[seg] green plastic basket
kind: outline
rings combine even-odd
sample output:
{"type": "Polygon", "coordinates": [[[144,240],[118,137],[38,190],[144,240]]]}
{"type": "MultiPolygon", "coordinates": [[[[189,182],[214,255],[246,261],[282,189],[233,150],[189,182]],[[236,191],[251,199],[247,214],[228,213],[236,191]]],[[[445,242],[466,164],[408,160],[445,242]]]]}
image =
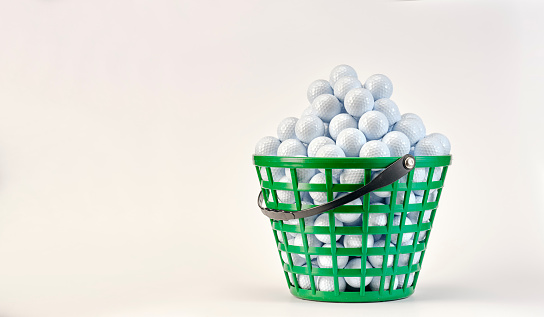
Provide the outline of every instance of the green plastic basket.
{"type": "MultiPolygon", "coordinates": [[[[306,226],[303,218],[297,220],[298,224],[289,224],[281,220],[270,220],[277,248],[290,292],[297,297],[310,300],[334,302],[371,302],[395,300],[405,298],[413,294],[419,275],[447,171],[451,161],[451,156],[415,157],[415,168],[408,173],[407,177],[374,191],[391,192],[389,205],[370,205],[370,193],[361,197],[362,205],[344,205],[326,212],[329,217],[330,226],[306,226]],[[336,235],[362,235],[362,248],[337,248],[334,242],[330,248],[308,247],[308,234],[329,234],[333,242],[336,235]],[[366,260],[368,256],[383,256],[384,267],[390,254],[394,256],[393,266],[378,268],[367,268],[364,261],[360,269],[338,269],[337,256],[359,257],[366,260]],[[380,279],[379,290],[373,290],[362,283],[360,288],[356,289],[349,286],[343,291],[339,291],[338,277],[360,277],[363,282],[366,277],[375,277],[380,279]],[[336,213],[362,213],[362,225],[335,227],[334,219],[336,213]],[[412,191],[423,193],[422,203],[410,203],[408,198],[401,204],[397,204],[397,196],[402,192],[408,193],[412,191]],[[320,275],[333,277],[334,291],[317,291],[317,279],[320,275]],[[332,268],[320,268],[311,261],[311,255],[332,255],[332,268]],[[386,213],[388,221],[386,226],[369,226],[368,220],[371,213],[386,213]],[[385,247],[367,247],[368,235],[381,235],[385,236],[385,247]],[[414,233],[412,244],[390,245],[393,235],[397,234],[398,241],[402,241],[402,235],[414,233]],[[289,237],[293,234],[301,234],[303,246],[289,245],[289,237]],[[417,168],[422,168],[419,172],[424,171],[426,176],[424,182],[413,182],[413,176],[417,168]],[[417,223],[410,225],[404,224],[409,213],[417,213],[417,223]],[[305,260],[307,266],[295,266],[292,258],[301,255],[305,260]],[[298,276],[308,275],[310,284],[304,288],[299,284],[298,276]],[[405,258],[409,256],[408,265],[398,266],[401,254],[405,258]],[[394,227],[393,222],[395,214],[401,216],[400,225],[394,227]],[[424,212],[431,212],[430,220],[424,221],[424,212]],[[415,255],[420,252],[421,257],[417,263],[413,263],[415,255]]],[[[353,192],[370,181],[372,170],[383,169],[396,161],[399,157],[375,158],[324,158],[253,156],[266,208],[295,212],[316,206],[301,204],[303,192],[325,192],[329,201],[333,201],[333,192],[353,192]],[[364,179],[361,184],[333,184],[333,173],[334,169],[364,169],[364,179]],[[326,176],[326,184],[298,183],[297,169],[323,169],[326,176]],[[279,203],[277,194],[278,190],[294,192],[295,204],[279,203]],[[278,182],[278,178],[274,178],[279,168],[288,170],[292,179],[291,183],[278,182]]]]}

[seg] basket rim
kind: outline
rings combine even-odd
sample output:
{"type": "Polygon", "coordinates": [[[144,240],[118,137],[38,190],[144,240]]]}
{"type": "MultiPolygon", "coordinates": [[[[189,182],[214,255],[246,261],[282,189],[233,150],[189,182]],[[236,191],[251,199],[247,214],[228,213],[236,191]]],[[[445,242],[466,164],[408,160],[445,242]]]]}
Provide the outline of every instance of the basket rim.
{"type": "MultiPolygon", "coordinates": [[[[357,157],[335,158],[303,157],[262,156],[253,155],[253,161],[254,165],[264,167],[300,168],[362,168],[384,168],[391,164],[401,157],[390,157],[368,158],[357,157]]],[[[432,167],[447,166],[451,165],[452,155],[446,155],[444,156],[415,156],[416,167],[432,167]]]]}

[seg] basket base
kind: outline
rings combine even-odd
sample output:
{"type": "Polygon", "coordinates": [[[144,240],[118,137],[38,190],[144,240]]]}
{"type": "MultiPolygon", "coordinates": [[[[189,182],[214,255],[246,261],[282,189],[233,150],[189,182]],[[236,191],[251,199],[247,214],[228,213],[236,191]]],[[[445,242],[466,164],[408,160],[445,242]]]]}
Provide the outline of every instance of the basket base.
{"type": "Polygon", "coordinates": [[[390,301],[402,299],[409,297],[414,293],[414,287],[410,287],[405,290],[401,289],[390,291],[385,289],[382,293],[366,291],[362,296],[360,292],[341,292],[337,295],[333,292],[327,292],[317,291],[314,293],[310,290],[301,289],[297,290],[293,285],[290,289],[291,294],[298,298],[307,300],[327,302],[373,302],[390,301]]]}

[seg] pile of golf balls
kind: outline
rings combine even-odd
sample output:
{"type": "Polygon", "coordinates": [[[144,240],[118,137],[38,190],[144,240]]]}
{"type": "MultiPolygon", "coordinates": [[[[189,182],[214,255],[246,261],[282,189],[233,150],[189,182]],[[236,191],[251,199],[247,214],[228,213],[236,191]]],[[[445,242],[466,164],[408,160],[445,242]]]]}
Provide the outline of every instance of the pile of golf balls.
{"type": "MultiPolygon", "coordinates": [[[[374,74],[362,82],[353,68],[347,65],[339,65],[332,70],[328,80],[318,79],[310,84],[307,91],[307,97],[310,105],[302,112],[300,118],[288,117],[281,121],[277,128],[277,137],[267,136],[257,141],[254,155],[304,157],[399,157],[409,153],[415,156],[437,156],[450,154],[451,146],[447,137],[439,133],[428,134],[422,119],[414,113],[401,113],[396,103],[392,100],[393,84],[386,75],[374,74]]],[[[361,248],[363,239],[361,235],[336,235],[336,241],[332,241],[329,234],[306,234],[308,247],[331,248],[333,243],[337,248],[361,248]]],[[[331,256],[312,255],[310,264],[304,254],[281,252],[283,262],[297,266],[310,266],[322,268],[331,268],[333,264],[331,256]]],[[[334,184],[357,184],[363,182],[364,170],[350,169],[337,169],[332,171],[334,184]]],[[[299,169],[295,170],[298,183],[323,184],[327,181],[323,169],[299,169]]],[[[272,168],[270,174],[263,168],[260,173],[263,180],[292,183],[290,169],[272,168]]],[[[334,213],[335,227],[350,226],[361,226],[361,214],[334,213]]],[[[396,234],[391,236],[390,248],[399,243],[403,246],[425,242],[426,232],[421,232],[416,241],[414,233],[405,235],[399,240],[396,234]]],[[[319,205],[327,202],[327,195],[323,192],[301,192],[302,205],[319,205]]],[[[336,256],[337,269],[361,269],[362,257],[336,256]]],[[[394,255],[388,256],[367,256],[364,265],[368,268],[382,268],[385,261],[387,267],[392,267],[394,260],[394,255]]],[[[387,290],[391,284],[390,278],[394,277],[393,288],[402,288],[408,276],[407,287],[413,284],[415,272],[407,275],[386,276],[383,287],[387,290]]],[[[289,245],[303,246],[302,234],[276,231],[279,242],[289,245]]],[[[314,285],[319,291],[334,291],[335,284],[332,276],[315,276],[314,285]]],[[[363,283],[360,277],[338,277],[339,292],[347,288],[358,289],[363,283]]],[[[422,252],[398,254],[397,266],[413,265],[419,263],[422,252]]],[[[417,224],[421,215],[423,224],[430,221],[432,210],[418,212],[408,212],[405,225],[417,224]]],[[[329,213],[303,219],[306,226],[329,226],[329,213]]],[[[390,204],[390,192],[371,192],[370,205],[390,204]]],[[[389,220],[388,214],[370,213],[368,226],[386,226],[389,220]]],[[[385,236],[367,234],[367,248],[385,248],[385,236]]],[[[280,203],[295,204],[294,192],[277,190],[277,197],[280,203]]],[[[370,276],[365,279],[364,284],[371,291],[380,290],[381,276],[370,276]]],[[[415,168],[413,182],[426,182],[429,170],[425,168],[415,168]]],[[[408,195],[409,203],[422,203],[424,190],[414,190],[408,195]]],[[[311,285],[309,276],[300,274],[295,277],[300,288],[309,289],[311,285]]],[[[442,168],[436,168],[432,177],[434,182],[441,179],[442,168]]],[[[438,190],[430,190],[427,202],[436,201],[438,190]]],[[[404,192],[400,192],[396,199],[396,204],[403,204],[405,197],[404,192]]],[[[398,226],[401,220],[400,213],[394,216],[393,225],[398,226]]],[[[299,225],[299,220],[284,221],[284,224],[299,225]]],[[[361,199],[355,199],[350,205],[362,205],[361,199]]],[[[372,171],[373,178],[381,171],[372,171]]],[[[333,193],[335,198],[345,193],[333,193]]],[[[399,182],[406,182],[406,176],[399,182]]]]}

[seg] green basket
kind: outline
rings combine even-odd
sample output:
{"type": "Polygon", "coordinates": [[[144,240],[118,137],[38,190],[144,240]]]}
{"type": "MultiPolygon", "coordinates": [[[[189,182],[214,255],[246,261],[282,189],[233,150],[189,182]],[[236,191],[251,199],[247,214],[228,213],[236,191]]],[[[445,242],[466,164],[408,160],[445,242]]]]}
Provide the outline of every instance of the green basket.
{"type": "MultiPolygon", "coordinates": [[[[370,193],[361,197],[362,205],[343,205],[327,212],[330,226],[306,226],[304,218],[294,221],[270,220],[285,276],[290,292],[297,297],[310,300],[334,302],[371,302],[395,300],[405,298],[413,294],[419,275],[448,167],[451,163],[451,156],[415,157],[415,168],[409,172],[406,178],[376,190],[373,192],[390,192],[390,203],[382,205],[370,205],[370,193]],[[336,241],[336,235],[362,235],[362,248],[337,248],[333,242],[330,248],[310,247],[308,243],[308,236],[315,234],[329,234],[332,242],[336,241]],[[362,284],[360,288],[348,287],[340,292],[338,277],[360,278],[361,282],[370,276],[379,281],[379,289],[362,284]],[[361,213],[361,225],[335,227],[335,213],[361,213]],[[338,268],[338,256],[360,257],[365,260],[359,269],[338,268]],[[422,194],[422,203],[410,203],[408,198],[401,204],[397,204],[397,196],[402,192],[409,194],[412,190],[422,194]],[[320,268],[312,262],[312,255],[327,255],[332,257],[332,268],[320,268]],[[321,291],[317,289],[317,279],[323,276],[333,277],[334,291],[321,291]],[[369,216],[373,213],[383,213],[387,215],[387,224],[383,226],[369,226],[369,216]],[[368,235],[383,235],[385,239],[385,247],[367,247],[368,235]],[[366,268],[366,256],[383,256],[383,266],[379,268],[366,268]],[[303,246],[289,244],[289,237],[295,234],[301,234],[303,246]],[[419,168],[425,173],[424,182],[413,181],[415,171],[419,168]],[[414,234],[412,244],[402,244],[403,234],[414,234]],[[300,257],[305,260],[306,266],[295,265],[294,257],[300,257]],[[417,214],[417,223],[405,224],[410,212],[410,218],[417,214]],[[392,225],[395,214],[401,216],[399,226],[392,225]],[[398,259],[402,256],[404,260],[409,256],[408,263],[400,267],[398,259]],[[384,267],[390,255],[394,256],[393,265],[384,267]],[[391,244],[393,235],[401,244],[391,244]],[[306,278],[307,283],[300,285],[299,278],[306,278]],[[423,215],[430,212],[430,217],[427,221],[423,215]],[[418,253],[420,256],[419,261],[414,261],[418,253]]],[[[316,206],[302,204],[302,197],[307,192],[325,192],[328,202],[332,201],[335,192],[353,192],[370,182],[372,170],[384,169],[399,159],[398,157],[376,158],[324,158],[253,156],[266,208],[295,212],[316,206]],[[333,184],[333,169],[363,169],[364,178],[360,184],[333,184]],[[326,184],[298,183],[297,169],[309,169],[324,169],[326,184]],[[278,182],[278,178],[274,179],[278,168],[288,169],[292,179],[291,183],[278,182]],[[278,201],[278,191],[289,191],[294,193],[295,203],[287,204],[278,201]]]]}

